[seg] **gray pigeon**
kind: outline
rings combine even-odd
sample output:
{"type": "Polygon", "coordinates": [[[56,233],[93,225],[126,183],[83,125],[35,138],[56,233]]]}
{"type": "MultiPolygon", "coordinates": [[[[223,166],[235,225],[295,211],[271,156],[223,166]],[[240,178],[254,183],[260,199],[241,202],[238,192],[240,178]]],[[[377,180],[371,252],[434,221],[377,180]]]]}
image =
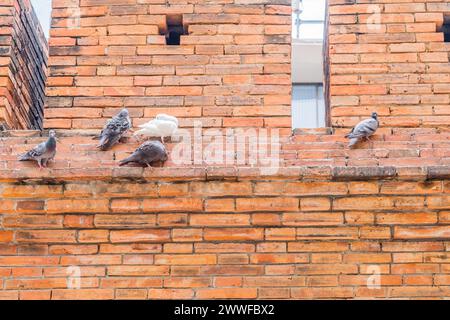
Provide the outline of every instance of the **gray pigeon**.
{"type": "Polygon", "coordinates": [[[57,146],[56,137],[56,132],[53,130],[49,130],[49,137],[47,141],[42,143],[38,145],[34,148],[26,153],[19,156],[18,159],[20,161],[37,161],[41,170],[43,167],[47,167],[48,162],[54,159],[56,152],[56,144],[57,146]]]}
{"type": "Polygon", "coordinates": [[[152,163],[160,161],[165,162],[168,158],[168,154],[166,149],[164,145],[159,141],[147,141],[140,146],[131,156],[121,161],[119,165],[123,166],[129,163],[136,163],[150,167],[152,163]]]}
{"type": "Polygon", "coordinates": [[[128,109],[123,109],[120,113],[107,122],[99,137],[100,141],[98,146],[97,146],[100,150],[105,151],[109,149],[118,142],[129,129],[131,129],[132,124],[130,119],[128,109]]]}
{"type": "Polygon", "coordinates": [[[355,126],[352,130],[346,137],[346,138],[350,139],[349,146],[350,148],[357,144],[361,140],[364,138],[369,140],[369,137],[373,135],[377,130],[379,126],[378,116],[376,112],[373,112],[371,118],[363,120],[355,126]]]}

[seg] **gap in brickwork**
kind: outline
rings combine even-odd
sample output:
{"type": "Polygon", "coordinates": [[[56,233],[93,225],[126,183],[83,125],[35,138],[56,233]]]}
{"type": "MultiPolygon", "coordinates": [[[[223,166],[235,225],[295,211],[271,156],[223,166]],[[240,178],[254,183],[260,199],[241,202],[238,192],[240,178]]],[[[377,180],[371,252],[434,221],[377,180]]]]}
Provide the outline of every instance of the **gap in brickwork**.
{"type": "Polygon", "coordinates": [[[444,15],[444,23],[442,29],[443,34],[444,32],[444,41],[446,42],[450,42],[450,14],[446,14],[448,15],[444,15]]]}
{"type": "Polygon", "coordinates": [[[187,25],[186,28],[183,24],[183,16],[180,14],[174,14],[172,15],[167,15],[166,17],[166,21],[167,29],[165,34],[166,38],[166,44],[169,45],[180,45],[181,41],[181,36],[185,34],[187,34],[187,25]]]}

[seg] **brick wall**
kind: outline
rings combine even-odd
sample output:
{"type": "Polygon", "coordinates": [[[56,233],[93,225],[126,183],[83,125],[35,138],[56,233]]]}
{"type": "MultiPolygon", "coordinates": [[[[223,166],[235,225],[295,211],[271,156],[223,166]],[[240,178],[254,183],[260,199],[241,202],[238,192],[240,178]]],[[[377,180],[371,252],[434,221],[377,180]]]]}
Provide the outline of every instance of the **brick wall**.
{"type": "Polygon", "coordinates": [[[204,0],[190,1],[168,1],[164,0],[148,1],[126,0],[112,1],[69,1],[53,0],[53,19],[50,43],[50,75],[47,92],[49,97],[45,123],[46,128],[75,129],[89,129],[101,127],[106,119],[122,107],[129,107],[135,125],[140,124],[163,112],[180,117],[182,127],[191,127],[194,120],[200,120],[204,127],[266,127],[291,128],[290,71],[291,0],[266,1],[256,0],[234,0],[218,2],[204,0]],[[167,20],[171,25],[181,17],[186,35],[181,35],[181,46],[166,46],[167,20]]]}
{"type": "Polygon", "coordinates": [[[0,136],[0,298],[21,299],[52,299],[265,298],[288,299],[323,298],[450,298],[450,191],[449,187],[450,133],[434,121],[446,121],[444,102],[450,95],[435,90],[443,87],[447,74],[434,68],[445,68],[445,63],[418,60],[438,52],[447,54],[448,47],[436,39],[437,32],[418,32],[430,23],[399,22],[394,19],[423,19],[421,12],[386,14],[390,10],[405,10],[417,7],[444,12],[448,6],[439,1],[400,3],[386,1],[360,1],[349,6],[348,1],[330,1],[330,71],[331,113],[336,135],[300,134],[290,139],[281,133],[279,172],[274,175],[263,175],[258,167],[208,167],[203,163],[178,166],[170,159],[164,169],[119,168],[117,164],[139,144],[132,139],[106,152],[99,153],[90,133],[122,106],[130,107],[136,125],[162,110],[181,116],[183,126],[189,127],[197,117],[208,126],[248,125],[249,118],[265,125],[286,126],[290,115],[279,112],[278,107],[290,109],[290,92],[262,92],[266,90],[291,90],[278,79],[289,75],[288,62],[281,62],[289,43],[273,45],[264,41],[285,41],[288,35],[281,32],[290,18],[286,1],[237,1],[225,4],[195,1],[170,7],[190,22],[188,42],[178,47],[147,42],[165,40],[158,32],[166,25],[156,1],[115,0],[111,7],[99,0],[54,0],[46,126],[59,128],[58,156],[49,170],[39,171],[33,163],[18,163],[15,156],[44,139],[33,132],[13,132],[0,136]],[[383,126],[372,140],[350,151],[341,132],[374,109],[380,113],[383,126]],[[235,28],[235,24],[216,20],[232,15],[245,25],[261,26],[261,19],[280,35],[222,34],[219,39],[233,39],[233,43],[200,43],[220,36],[212,33],[235,28]],[[369,2],[382,9],[382,18],[395,20],[381,24],[390,34],[367,33],[354,19],[364,19],[369,2]],[[426,116],[429,103],[389,103],[410,96],[432,99],[433,115],[426,116]],[[378,62],[380,55],[392,59],[398,54],[416,56],[418,61],[378,62]],[[219,76],[223,85],[183,84],[170,81],[201,81],[219,76]],[[153,70],[173,70],[174,74],[122,74],[126,70],[153,70]],[[201,95],[189,95],[182,91],[174,98],[160,93],[175,90],[203,90],[201,95]],[[366,284],[380,271],[381,288],[372,291],[366,284]],[[263,66],[261,75],[249,73],[246,64],[263,66]],[[395,42],[395,37],[412,37],[423,42],[395,42]],[[261,109],[242,103],[260,97],[261,109]],[[413,87],[414,93],[396,93],[402,85],[413,87]],[[192,52],[222,48],[222,54],[192,52]],[[80,290],[70,288],[81,273],[80,290]],[[395,52],[390,50],[415,50],[416,45],[429,51],[395,52]],[[390,87],[386,95],[376,94],[381,86],[390,87]],[[382,38],[395,43],[363,43],[382,38]],[[236,110],[252,110],[248,117],[238,115],[236,110]],[[417,114],[399,115],[399,111],[416,110],[417,114]],[[80,10],[81,20],[67,18],[80,10]],[[170,54],[155,54],[152,50],[174,51],[170,54]],[[236,40],[265,42],[244,45],[236,40]],[[206,56],[210,63],[191,62],[206,56]],[[432,93],[423,93],[421,87],[433,87],[432,93]],[[260,93],[241,94],[250,87],[260,93]],[[161,105],[172,98],[179,104],[161,105]],[[226,74],[207,74],[221,68],[226,74]],[[214,26],[204,21],[214,15],[214,26]],[[255,110],[275,112],[255,115],[255,110]],[[206,74],[188,74],[198,69],[206,74]],[[150,81],[136,87],[135,81],[150,81]],[[122,34],[142,30],[143,34],[122,34]],[[370,52],[384,47],[386,52],[370,52]],[[405,78],[419,82],[403,83],[405,78]],[[371,82],[383,78],[383,84],[371,82]],[[231,90],[226,94],[215,90],[231,90]]]}
{"type": "MultiPolygon", "coordinates": [[[[204,1],[179,1],[167,7],[165,0],[139,3],[135,1],[115,2],[111,5],[96,1],[54,1],[53,22],[51,40],[51,60],[46,127],[65,129],[90,129],[102,127],[103,121],[123,106],[131,108],[135,124],[141,124],[160,112],[168,112],[182,118],[182,126],[191,127],[195,119],[201,120],[205,127],[232,127],[241,126],[290,128],[290,1],[267,1],[237,0],[221,4],[204,1]],[[182,15],[186,34],[182,36],[180,46],[165,45],[166,18],[177,20],[182,15]]],[[[390,128],[445,127],[449,121],[448,58],[450,49],[441,29],[444,19],[450,12],[447,1],[419,1],[409,4],[396,1],[359,1],[329,0],[329,50],[330,58],[330,123],[335,129],[348,128],[375,109],[379,113],[383,127],[390,128]]]]}
{"type": "Polygon", "coordinates": [[[325,168],[313,167],[307,170],[293,166],[274,177],[259,177],[243,167],[237,175],[228,175],[226,179],[214,177],[214,171],[196,170],[158,169],[146,175],[125,169],[116,169],[113,180],[99,171],[54,171],[49,180],[34,171],[32,179],[25,171],[15,177],[2,175],[0,193],[2,198],[0,244],[0,298],[25,299],[71,299],[266,298],[286,299],[325,298],[450,298],[450,214],[448,168],[430,168],[423,171],[389,168],[372,171],[372,179],[362,182],[356,171],[340,168],[330,171],[325,168]],[[381,273],[381,288],[369,289],[367,285],[374,270],[381,273]],[[68,289],[73,269],[81,274],[80,289],[68,289]]]}
{"type": "Polygon", "coordinates": [[[329,0],[329,29],[330,71],[331,119],[334,127],[348,127],[353,125],[363,116],[369,115],[371,111],[377,111],[381,117],[381,124],[386,127],[447,127],[450,120],[449,55],[450,43],[444,43],[444,35],[441,31],[444,15],[450,15],[450,4],[446,1],[432,0],[424,1],[370,0],[349,1],[345,0],[329,0]]]}
{"type": "Polygon", "coordinates": [[[12,136],[0,138],[0,298],[18,299],[239,298],[303,299],[308,298],[450,298],[449,262],[450,238],[450,207],[448,135],[438,134],[415,137],[416,141],[398,135],[399,140],[373,141],[371,149],[343,151],[343,143],[329,140],[330,136],[299,135],[290,144],[283,140],[282,158],[278,174],[263,175],[257,167],[207,167],[203,165],[180,167],[169,161],[164,169],[118,168],[117,162],[127,156],[138,144],[131,141],[108,152],[98,153],[91,136],[80,136],[76,133],[61,137],[56,161],[49,170],[39,171],[33,163],[17,163],[15,155],[46,138],[34,137],[12,136]],[[367,287],[375,270],[380,272],[381,288],[374,290],[367,287]],[[73,276],[81,272],[81,289],[72,289],[73,276]],[[320,160],[326,156],[333,159],[320,160]]]}
{"type": "Polygon", "coordinates": [[[47,43],[38,20],[28,0],[1,0],[0,5],[0,28],[1,32],[0,41],[0,77],[1,81],[0,88],[0,126],[4,129],[41,129],[42,125],[45,93],[45,88],[47,61],[47,43]]]}

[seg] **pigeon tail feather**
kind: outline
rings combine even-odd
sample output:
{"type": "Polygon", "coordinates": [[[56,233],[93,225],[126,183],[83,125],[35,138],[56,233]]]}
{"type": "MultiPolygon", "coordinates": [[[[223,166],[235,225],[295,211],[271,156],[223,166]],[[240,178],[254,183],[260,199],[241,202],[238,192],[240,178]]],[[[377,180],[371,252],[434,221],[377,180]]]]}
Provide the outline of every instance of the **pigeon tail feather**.
{"type": "Polygon", "coordinates": [[[356,145],[359,141],[359,139],[354,137],[351,137],[350,140],[348,147],[351,148],[356,145]]]}
{"type": "Polygon", "coordinates": [[[351,133],[347,135],[346,134],[346,138],[351,139],[357,139],[363,136],[361,135],[359,135],[352,132],[353,133],[351,133]]]}
{"type": "Polygon", "coordinates": [[[114,144],[112,139],[109,139],[111,138],[107,136],[103,136],[100,141],[98,146],[96,147],[98,148],[102,151],[105,151],[109,149],[114,144]]]}
{"type": "Polygon", "coordinates": [[[28,154],[30,153],[27,153],[20,155],[18,158],[19,161],[26,161],[33,160],[33,158],[28,154]]]}
{"type": "Polygon", "coordinates": [[[135,155],[134,154],[130,156],[123,160],[119,162],[119,166],[123,166],[129,163],[136,162],[136,160],[137,160],[135,155]]]}

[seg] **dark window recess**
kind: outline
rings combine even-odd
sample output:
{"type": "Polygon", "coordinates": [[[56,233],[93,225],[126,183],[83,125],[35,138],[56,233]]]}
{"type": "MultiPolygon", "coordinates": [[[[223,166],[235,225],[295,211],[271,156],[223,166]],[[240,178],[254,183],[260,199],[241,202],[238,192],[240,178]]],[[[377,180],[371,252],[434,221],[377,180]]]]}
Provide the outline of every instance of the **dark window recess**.
{"type": "Polygon", "coordinates": [[[450,42],[450,15],[445,15],[444,18],[444,23],[442,29],[443,34],[444,32],[444,41],[446,42],[450,42]]]}
{"type": "Polygon", "coordinates": [[[183,26],[183,16],[181,15],[167,15],[166,18],[167,30],[165,30],[166,44],[169,45],[180,45],[181,36],[187,34],[187,26],[183,26]]]}

